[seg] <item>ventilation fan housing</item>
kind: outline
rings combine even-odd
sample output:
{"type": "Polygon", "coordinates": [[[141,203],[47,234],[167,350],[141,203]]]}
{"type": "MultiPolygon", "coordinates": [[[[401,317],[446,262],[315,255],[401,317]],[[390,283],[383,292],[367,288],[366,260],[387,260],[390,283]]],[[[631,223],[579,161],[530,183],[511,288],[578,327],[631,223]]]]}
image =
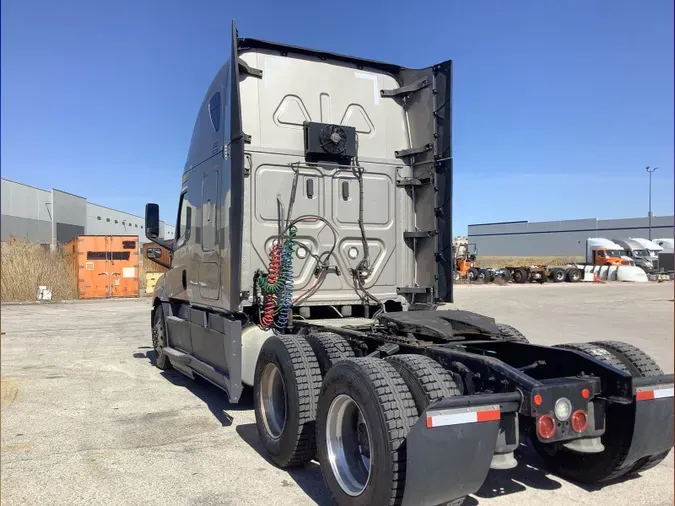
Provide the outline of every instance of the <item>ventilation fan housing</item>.
{"type": "Polygon", "coordinates": [[[356,135],[355,127],[340,125],[311,122],[304,122],[304,131],[305,156],[308,161],[343,161],[357,156],[356,135]]]}

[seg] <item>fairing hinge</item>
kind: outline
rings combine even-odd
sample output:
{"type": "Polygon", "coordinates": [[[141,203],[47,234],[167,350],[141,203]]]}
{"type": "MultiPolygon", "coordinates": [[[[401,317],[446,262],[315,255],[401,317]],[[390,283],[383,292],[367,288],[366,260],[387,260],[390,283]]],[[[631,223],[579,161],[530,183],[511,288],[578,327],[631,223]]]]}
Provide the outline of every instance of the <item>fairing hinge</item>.
{"type": "Polygon", "coordinates": [[[419,81],[412,84],[391,90],[380,90],[380,96],[388,98],[395,97],[403,95],[408,95],[414,92],[421,90],[429,85],[428,79],[424,79],[419,81]]]}
{"type": "Polygon", "coordinates": [[[410,188],[421,187],[427,185],[431,183],[431,179],[427,178],[421,179],[404,177],[396,180],[396,186],[400,188],[410,188]]]}
{"type": "Polygon", "coordinates": [[[400,159],[429,151],[433,149],[433,144],[429,143],[421,147],[418,147],[400,150],[395,151],[395,157],[400,159]]]}
{"type": "Polygon", "coordinates": [[[433,230],[426,231],[404,231],[403,235],[405,239],[420,239],[429,238],[433,237],[437,235],[437,231],[433,230]]]}
{"type": "Polygon", "coordinates": [[[243,75],[247,75],[258,78],[263,78],[263,71],[259,69],[249,66],[246,62],[239,58],[239,72],[243,75]]]}
{"type": "Polygon", "coordinates": [[[402,295],[409,294],[428,294],[432,293],[433,289],[432,287],[397,287],[396,289],[397,293],[402,295]]]}

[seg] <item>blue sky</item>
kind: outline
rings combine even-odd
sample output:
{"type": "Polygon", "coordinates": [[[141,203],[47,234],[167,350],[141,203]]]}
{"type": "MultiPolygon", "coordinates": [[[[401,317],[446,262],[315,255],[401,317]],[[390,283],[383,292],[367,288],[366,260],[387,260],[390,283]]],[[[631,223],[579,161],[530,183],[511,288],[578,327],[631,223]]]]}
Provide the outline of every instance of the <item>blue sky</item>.
{"type": "Polygon", "coordinates": [[[146,201],[159,202],[163,219],[173,224],[182,170],[196,112],[213,75],[227,57],[230,20],[236,16],[240,34],[420,67],[450,58],[454,60],[454,138],[455,184],[454,222],[456,233],[465,233],[467,224],[493,221],[631,217],[647,215],[647,180],[644,165],[658,166],[654,181],[653,211],[657,214],[673,214],[673,4],[672,0],[520,1],[445,1],[417,4],[395,0],[382,7],[363,1],[322,2],[305,0],[284,4],[264,1],[236,2],[197,0],[118,0],[114,2],[83,0],[2,0],[1,125],[2,176],[39,187],[64,189],[100,204],[141,215],[146,201]]]}

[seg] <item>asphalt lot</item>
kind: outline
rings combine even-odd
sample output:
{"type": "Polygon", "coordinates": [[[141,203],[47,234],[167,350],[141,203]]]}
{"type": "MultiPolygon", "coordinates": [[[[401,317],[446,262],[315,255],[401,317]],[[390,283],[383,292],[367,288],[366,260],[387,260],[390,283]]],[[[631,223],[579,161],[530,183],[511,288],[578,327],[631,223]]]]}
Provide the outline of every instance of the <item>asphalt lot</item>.
{"type": "MultiPolygon", "coordinates": [[[[249,395],[241,405],[229,405],[224,395],[208,384],[191,381],[174,372],[164,374],[150,364],[149,299],[1,306],[2,339],[1,500],[3,505],[214,505],[331,504],[317,464],[290,473],[276,468],[262,456],[249,395]]],[[[623,340],[639,346],[656,359],[666,372],[673,372],[673,283],[634,285],[618,284],[594,285],[461,286],[456,289],[456,307],[482,312],[519,328],[535,343],[550,344],[607,339],[623,340]]],[[[673,453],[660,465],[636,479],[628,479],[600,489],[583,488],[540,470],[537,457],[525,451],[517,468],[509,471],[492,471],[482,489],[465,503],[469,505],[565,505],[569,503],[656,506],[673,504],[673,453]]]]}

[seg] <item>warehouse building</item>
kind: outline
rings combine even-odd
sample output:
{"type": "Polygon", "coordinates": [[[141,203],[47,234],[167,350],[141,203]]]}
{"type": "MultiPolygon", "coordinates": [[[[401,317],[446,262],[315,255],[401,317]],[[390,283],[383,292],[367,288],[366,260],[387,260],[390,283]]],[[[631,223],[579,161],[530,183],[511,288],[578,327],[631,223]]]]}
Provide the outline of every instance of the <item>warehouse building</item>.
{"type": "MultiPolygon", "coordinates": [[[[135,215],[112,209],[89,202],[86,198],[74,195],[57,189],[45,190],[2,178],[1,183],[1,221],[0,226],[2,242],[12,238],[48,245],[64,244],[79,235],[138,235],[141,243],[147,242],[144,229],[144,218],[135,215]]],[[[174,239],[174,227],[161,222],[160,233],[165,239],[174,239]]]]}
{"type": "MultiPolygon", "coordinates": [[[[602,220],[598,219],[587,219],[541,222],[530,222],[526,221],[474,224],[468,226],[468,241],[476,245],[479,255],[488,256],[585,256],[585,243],[588,238],[599,237],[610,239],[631,238],[649,238],[648,217],[602,220]]],[[[673,238],[674,216],[652,216],[651,234],[652,238],[673,238]]]]}

